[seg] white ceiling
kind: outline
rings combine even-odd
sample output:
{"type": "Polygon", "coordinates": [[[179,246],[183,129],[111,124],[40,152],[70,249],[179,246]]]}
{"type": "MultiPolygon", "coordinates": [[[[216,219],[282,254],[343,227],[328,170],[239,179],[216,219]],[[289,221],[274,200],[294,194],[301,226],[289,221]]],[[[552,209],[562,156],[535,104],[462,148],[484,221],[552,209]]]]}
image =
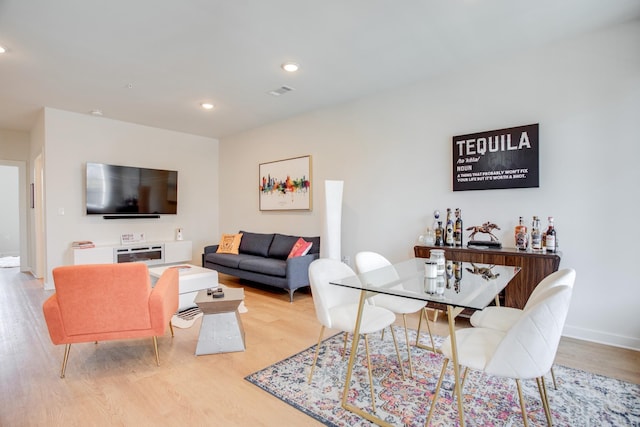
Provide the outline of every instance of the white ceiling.
{"type": "Polygon", "coordinates": [[[0,0],[0,44],[9,50],[0,57],[0,129],[30,130],[38,110],[45,106],[84,114],[98,108],[108,118],[217,138],[322,107],[329,106],[426,79],[462,67],[480,67],[488,61],[615,24],[640,18],[640,0],[230,0],[0,0]],[[290,59],[302,65],[295,75],[286,74],[279,66],[290,59]],[[296,90],[277,98],[267,93],[286,84],[296,90]],[[198,107],[203,100],[215,103],[215,110],[205,111],[198,107]]]}

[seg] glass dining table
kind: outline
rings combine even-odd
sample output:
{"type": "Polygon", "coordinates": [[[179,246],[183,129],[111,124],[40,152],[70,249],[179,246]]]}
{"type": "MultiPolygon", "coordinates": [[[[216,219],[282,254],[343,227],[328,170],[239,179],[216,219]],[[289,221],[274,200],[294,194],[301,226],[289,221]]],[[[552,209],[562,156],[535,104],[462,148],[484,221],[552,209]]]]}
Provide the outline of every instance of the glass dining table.
{"type": "MultiPolygon", "coordinates": [[[[455,330],[455,318],[466,309],[482,310],[495,300],[499,294],[520,271],[520,267],[447,261],[444,273],[434,278],[427,277],[426,258],[414,258],[375,270],[331,281],[332,285],[358,289],[361,293],[342,399],[342,407],[378,425],[391,426],[384,420],[349,403],[348,399],[354,363],[360,336],[360,325],[364,305],[367,299],[377,294],[383,294],[423,301],[427,303],[437,303],[447,307],[447,313],[455,379],[460,378],[455,330]]],[[[464,427],[464,416],[460,381],[455,380],[455,394],[457,399],[460,425],[464,427]]]]}

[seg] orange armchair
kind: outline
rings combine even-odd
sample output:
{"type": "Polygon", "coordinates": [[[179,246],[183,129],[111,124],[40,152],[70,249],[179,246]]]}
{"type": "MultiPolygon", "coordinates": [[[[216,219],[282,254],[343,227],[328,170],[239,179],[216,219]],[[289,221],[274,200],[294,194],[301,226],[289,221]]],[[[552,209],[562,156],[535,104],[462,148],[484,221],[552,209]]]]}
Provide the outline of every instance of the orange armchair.
{"type": "Polygon", "coordinates": [[[76,343],[126,339],[131,338],[153,337],[156,362],[159,366],[157,336],[164,335],[168,325],[173,337],[173,329],[170,322],[172,316],[178,309],[178,284],[179,278],[177,269],[167,269],[152,289],[146,263],[123,263],[119,264],[82,265],[56,267],[53,271],[56,293],[47,299],[43,305],[44,315],[53,345],[66,344],[60,377],[64,378],[71,344],[76,343]]]}

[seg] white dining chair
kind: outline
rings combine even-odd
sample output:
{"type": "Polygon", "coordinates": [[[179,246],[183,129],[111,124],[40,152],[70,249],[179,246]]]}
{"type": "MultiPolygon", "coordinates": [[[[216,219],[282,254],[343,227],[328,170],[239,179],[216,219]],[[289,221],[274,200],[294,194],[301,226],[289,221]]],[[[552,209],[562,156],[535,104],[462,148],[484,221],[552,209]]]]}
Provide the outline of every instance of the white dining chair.
{"type": "MultiPolygon", "coordinates": [[[[353,334],[357,318],[361,291],[356,289],[330,284],[330,281],[357,275],[348,265],[334,259],[322,258],[311,262],[309,269],[309,276],[313,301],[317,317],[321,325],[320,333],[313,362],[308,380],[311,383],[325,329],[335,329],[345,333],[345,353],[348,334],[353,334]]],[[[360,327],[360,332],[364,338],[373,412],[375,412],[375,398],[371,362],[369,349],[368,334],[380,331],[389,326],[391,331],[399,365],[402,371],[402,363],[395,335],[392,326],[396,318],[394,313],[384,308],[365,304],[363,309],[360,327]]]]}
{"type": "MultiPolygon", "coordinates": [[[[494,329],[473,327],[456,331],[455,336],[458,360],[460,365],[470,369],[482,371],[490,375],[515,379],[521,408],[524,425],[528,426],[525,401],[522,393],[521,380],[536,378],[548,425],[553,425],[546,388],[542,376],[548,372],[553,364],[568,311],[573,287],[560,285],[553,288],[533,304],[527,307],[515,323],[506,331],[494,329]]],[[[429,425],[434,411],[448,362],[453,358],[451,337],[447,337],[440,348],[445,358],[425,426],[429,425]]]]}
{"type": "MultiPolygon", "coordinates": [[[[422,310],[427,321],[428,332],[431,340],[432,348],[435,348],[433,339],[426,310],[426,302],[421,300],[414,299],[382,294],[377,294],[368,299],[374,306],[386,308],[396,314],[402,315],[408,359],[410,377],[413,377],[413,370],[406,315],[417,312],[422,310]]],[[[356,254],[355,259],[356,268],[359,274],[385,268],[381,273],[381,280],[385,282],[391,282],[400,279],[396,271],[392,268],[386,268],[392,266],[391,262],[387,260],[384,256],[375,252],[367,251],[363,251],[356,254]]],[[[402,287],[402,284],[398,284],[394,287],[402,287]]]]}
{"type": "MultiPolygon", "coordinates": [[[[543,298],[547,292],[557,286],[568,286],[573,287],[575,282],[576,274],[575,269],[564,269],[555,272],[544,278],[536,287],[529,297],[524,309],[519,309],[510,307],[496,306],[490,306],[481,311],[477,311],[471,316],[470,320],[471,326],[495,329],[505,331],[512,327],[522,315],[524,310],[533,305],[543,298]]],[[[550,370],[554,387],[557,389],[555,374],[552,367],[550,370]]]]}

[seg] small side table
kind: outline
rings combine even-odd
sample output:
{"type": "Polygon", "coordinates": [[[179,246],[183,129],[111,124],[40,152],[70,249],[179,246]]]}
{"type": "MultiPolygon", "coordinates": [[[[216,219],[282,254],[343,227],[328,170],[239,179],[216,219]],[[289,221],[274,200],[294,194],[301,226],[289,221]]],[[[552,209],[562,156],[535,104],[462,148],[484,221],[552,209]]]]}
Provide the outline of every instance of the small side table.
{"type": "Polygon", "coordinates": [[[225,296],[222,298],[214,298],[204,290],[199,291],[194,301],[203,313],[202,321],[195,355],[200,355],[242,351],[245,351],[245,335],[238,309],[239,305],[244,299],[244,288],[231,288],[222,286],[225,296]]]}

